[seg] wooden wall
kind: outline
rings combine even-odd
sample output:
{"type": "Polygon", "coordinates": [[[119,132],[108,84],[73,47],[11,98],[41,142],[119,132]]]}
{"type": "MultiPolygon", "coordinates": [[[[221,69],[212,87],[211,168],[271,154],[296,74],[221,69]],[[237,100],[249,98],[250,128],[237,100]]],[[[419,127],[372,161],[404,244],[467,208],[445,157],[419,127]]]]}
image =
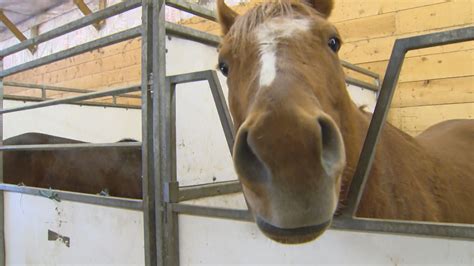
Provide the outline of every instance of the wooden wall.
{"type": "MultiPolygon", "coordinates": [[[[378,73],[383,76],[387,66],[394,40],[398,38],[470,26],[473,26],[474,18],[473,12],[474,0],[396,0],[364,1],[338,0],[336,4],[336,8],[331,19],[335,23],[342,35],[345,43],[340,53],[341,58],[378,73]]],[[[409,52],[406,56],[389,116],[389,121],[410,134],[416,135],[434,123],[453,118],[473,118],[474,110],[474,41],[463,43],[437,47],[409,52]]]]}
{"type": "MultiPolygon", "coordinates": [[[[340,52],[340,58],[378,73],[383,77],[394,41],[398,38],[474,25],[474,0],[336,0],[336,7],[330,19],[338,28],[343,38],[344,44],[340,52]]],[[[451,118],[472,118],[474,111],[474,42],[463,43],[408,52],[402,71],[390,114],[389,119],[393,124],[411,134],[415,135],[434,123],[451,118]]],[[[88,89],[107,88],[138,83],[140,79],[140,40],[136,39],[81,55],[11,77],[11,80],[88,89]]],[[[187,26],[213,33],[219,34],[218,24],[195,18],[182,22],[187,26]]],[[[239,5],[236,9],[241,13],[258,2],[258,0],[245,5],[239,5]]],[[[15,93],[30,95],[34,93],[30,90],[15,93]]],[[[120,99],[124,103],[130,103],[130,99],[120,99]]],[[[63,95],[50,94],[56,97],[63,95]]]]}

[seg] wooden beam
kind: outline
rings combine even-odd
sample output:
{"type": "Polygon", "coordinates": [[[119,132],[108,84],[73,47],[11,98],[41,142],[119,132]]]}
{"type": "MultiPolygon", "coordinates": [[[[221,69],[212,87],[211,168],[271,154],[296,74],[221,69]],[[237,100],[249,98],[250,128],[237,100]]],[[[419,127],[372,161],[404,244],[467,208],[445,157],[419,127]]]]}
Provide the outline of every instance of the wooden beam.
{"type": "MultiPolygon", "coordinates": [[[[14,35],[20,42],[27,40],[26,36],[19,30],[16,26],[4,13],[2,9],[0,9],[0,20],[14,35]]],[[[33,45],[28,48],[32,54],[33,53],[36,51],[36,46],[33,45]]]]}
{"type": "MultiPolygon", "coordinates": [[[[93,13],[91,10],[84,1],[85,0],[73,0],[74,3],[85,16],[86,16],[93,13]]],[[[92,25],[98,30],[100,30],[103,25],[105,24],[105,20],[101,20],[96,22],[92,25]]],[[[104,9],[106,6],[106,0],[99,0],[99,10],[104,9]]]]}

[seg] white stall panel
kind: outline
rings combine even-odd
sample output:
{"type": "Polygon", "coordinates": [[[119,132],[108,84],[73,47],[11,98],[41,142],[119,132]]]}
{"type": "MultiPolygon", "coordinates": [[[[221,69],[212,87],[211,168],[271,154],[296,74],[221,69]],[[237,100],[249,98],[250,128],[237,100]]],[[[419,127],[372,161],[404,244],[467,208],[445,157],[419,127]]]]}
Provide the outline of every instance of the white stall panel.
{"type": "MultiPolygon", "coordinates": [[[[28,132],[36,132],[89,142],[115,142],[125,138],[132,138],[137,140],[141,140],[141,110],[133,109],[102,107],[71,105],[60,105],[18,112],[12,113],[8,113],[4,115],[4,139],[28,132]]],[[[4,108],[9,108],[31,104],[18,101],[5,100],[4,103],[4,108]]]]}
{"type": "Polygon", "coordinates": [[[182,266],[197,265],[395,265],[474,265],[474,241],[464,241],[382,234],[329,230],[315,241],[300,245],[283,245],[270,240],[264,236],[253,223],[180,215],[180,261],[182,266]]]}
{"type": "Polygon", "coordinates": [[[5,192],[5,224],[7,265],[63,265],[68,264],[91,265],[102,265],[106,264],[121,265],[144,265],[143,212],[64,201],[59,202],[41,197],[5,192]]]}

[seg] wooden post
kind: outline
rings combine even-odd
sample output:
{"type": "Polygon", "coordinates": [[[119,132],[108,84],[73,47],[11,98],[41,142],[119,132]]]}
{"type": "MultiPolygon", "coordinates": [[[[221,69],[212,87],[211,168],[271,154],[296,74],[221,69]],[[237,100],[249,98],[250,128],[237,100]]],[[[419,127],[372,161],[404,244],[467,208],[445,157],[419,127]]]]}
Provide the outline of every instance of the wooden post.
{"type": "MultiPolygon", "coordinates": [[[[27,40],[26,36],[22,33],[10,19],[7,18],[3,11],[3,10],[0,9],[0,20],[14,35],[20,42],[27,40]]],[[[36,51],[36,47],[33,45],[28,48],[32,54],[36,51]]]]}
{"type": "MultiPolygon", "coordinates": [[[[78,7],[83,14],[87,16],[88,15],[93,13],[91,10],[84,1],[85,0],[73,0],[74,4],[78,7]]],[[[104,24],[105,24],[105,20],[101,20],[94,23],[93,26],[99,31],[104,24]]],[[[106,5],[106,0],[99,0],[99,10],[104,9],[106,5]]]]}

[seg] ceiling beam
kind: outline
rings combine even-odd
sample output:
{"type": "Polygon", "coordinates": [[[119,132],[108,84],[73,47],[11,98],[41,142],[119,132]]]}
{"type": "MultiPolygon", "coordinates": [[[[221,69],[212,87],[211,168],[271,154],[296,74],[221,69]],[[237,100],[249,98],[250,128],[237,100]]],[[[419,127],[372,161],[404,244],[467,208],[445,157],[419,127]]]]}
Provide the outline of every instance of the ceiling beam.
{"type": "MultiPolygon", "coordinates": [[[[26,36],[19,30],[16,26],[4,13],[2,9],[0,9],[0,20],[14,35],[20,42],[27,40],[26,36]]],[[[28,48],[32,54],[34,54],[36,50],[37,46],[33,45],[28,48]]]]}
{"type": "MultiPolygon", "coordinates": [[[[91,10],[84,1],[85,0],[73,0],[74,3],[85,16],[86,16],[93,13],[91,10]]],[[[105,24],[105,20],[100,20],[93,24],[92,25],[98,30],[100,30],[103,25],[105,24]]],[[[104,9],[106,6],[106,0],[99,0],[99,10],[104,9]]]]}

